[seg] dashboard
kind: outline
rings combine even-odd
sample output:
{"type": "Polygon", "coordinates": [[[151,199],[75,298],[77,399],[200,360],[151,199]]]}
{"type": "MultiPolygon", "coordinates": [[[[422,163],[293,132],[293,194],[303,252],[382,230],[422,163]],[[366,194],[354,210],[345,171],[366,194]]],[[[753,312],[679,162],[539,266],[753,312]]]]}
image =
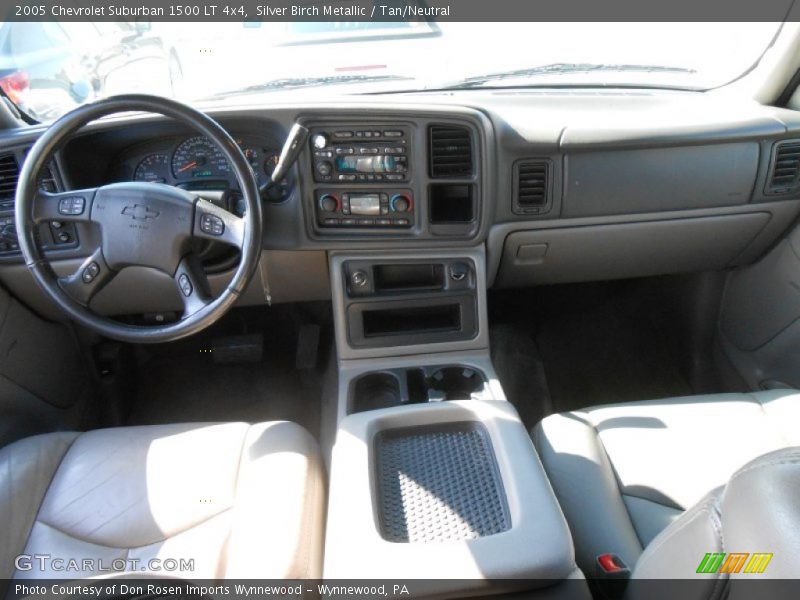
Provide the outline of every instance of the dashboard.
{"type": "MultiPolygon", "coordinates": [[[[800,215],[800,163],[791,162],[800,147],[800,117],[793,111],[690,92],[607,90],[495,91],[334,97],[318,102],[232,106],[220,102],[202,108],[230,132],[247,158],[259,183],[266,182],[291,125],[301,121],[312,133],[290,175],[263,200],[264,249],[261,267],[245,304],[330,298],[328,258],[331,253],[407,249],[420,253],[479,247],[485,249],[488,286],[510,287],[726,269],[748,264],[762,256],[800,215]]],[[[147,181],[179,186],[201,195],[225,193],[235,200],[238,186],[225,159],[207,140],[163,117],[128,115],[91,124],[58,152],[51,178],[60,189],[76,189],[123,181],[147,181]]],[[[95,234],[88,228],[66,233],[50,223],[51,261],[66,272],[82,259],[95,234]],[[56,248],[59,235],[70,242],[56,248]]],[[[33,303],[37,292],[17,254],[0,254],[0,282],[33,303]]],[[[19,164],[41,129],[0,132],[0,168],[4,154],[13,154],[19,164]]],[[[121,294],[104,300],[107,313],[124,313],[143,300],[121,294]]],[[[226,270],[217,265],[211,285],[224,286],[226,270]]],[[[139,273],[134,284],[158,288],[150,277],[139,273]]],[[[161,310],[170,303],[154,294],[150,309],[161,310]]],[[[8,196],[0,208],[0,218],[13,212],[8,196]]]]}

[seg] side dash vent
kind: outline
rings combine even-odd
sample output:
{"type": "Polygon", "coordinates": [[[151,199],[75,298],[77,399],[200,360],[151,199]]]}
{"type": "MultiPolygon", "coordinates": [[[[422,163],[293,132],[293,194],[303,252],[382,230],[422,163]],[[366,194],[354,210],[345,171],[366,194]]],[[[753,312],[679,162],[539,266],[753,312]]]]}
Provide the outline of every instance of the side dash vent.
{"type": "Polygon", "coordinates": [[[768,194],[787,194],[797,189],[798,185],[798,178],[800,175],[800,140],[793,140],[777,143],[773,150],[773,159],[771,165],[770,173],[766,190],[768,194]]]}
{"type": "Polygon", "coordinates": [[[19,166],[15,155],[10,153],[0,155],[0,199],[4,199],[13,198],[15,194],[19,175],[19,166]]]}

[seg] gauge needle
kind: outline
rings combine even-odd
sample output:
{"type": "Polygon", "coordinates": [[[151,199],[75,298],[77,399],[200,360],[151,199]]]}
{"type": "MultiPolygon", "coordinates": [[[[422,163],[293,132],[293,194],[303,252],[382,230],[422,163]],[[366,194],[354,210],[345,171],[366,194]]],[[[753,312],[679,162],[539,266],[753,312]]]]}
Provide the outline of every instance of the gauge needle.
{"type": "Polygon", "coordinates": [[[194,160],[181,167],[178,171],[179,173],[185,171],[198,165],[198,161],[194,160]]]}

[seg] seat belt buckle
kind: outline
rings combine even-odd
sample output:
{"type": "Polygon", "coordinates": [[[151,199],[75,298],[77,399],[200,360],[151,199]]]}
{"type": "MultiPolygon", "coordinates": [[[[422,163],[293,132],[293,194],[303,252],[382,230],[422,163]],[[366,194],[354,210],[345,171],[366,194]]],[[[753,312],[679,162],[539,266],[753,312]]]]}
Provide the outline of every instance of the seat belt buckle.
{"type": "Polygon", "coordinates": [[[631,574],[630,570],[623,560],[617,554],[607,553],[598,556],[596,560],[596,584],[602,596],[610,600],[616,600],[622,597],[631,574]]]}

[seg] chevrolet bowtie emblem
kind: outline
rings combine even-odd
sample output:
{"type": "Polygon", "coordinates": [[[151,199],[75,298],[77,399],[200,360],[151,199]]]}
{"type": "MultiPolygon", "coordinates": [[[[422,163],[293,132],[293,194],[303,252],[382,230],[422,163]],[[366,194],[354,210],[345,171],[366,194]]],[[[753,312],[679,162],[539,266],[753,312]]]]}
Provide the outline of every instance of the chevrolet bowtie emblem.
{"type": "Polygon", "coordinates": [[[137,204],[133,206],[127,206],[123,209],[122,214],[130,217],[135,220],[142,220],[155,219],[161,214],[157,211],[149,209],[146,205],[137,204]]]}

